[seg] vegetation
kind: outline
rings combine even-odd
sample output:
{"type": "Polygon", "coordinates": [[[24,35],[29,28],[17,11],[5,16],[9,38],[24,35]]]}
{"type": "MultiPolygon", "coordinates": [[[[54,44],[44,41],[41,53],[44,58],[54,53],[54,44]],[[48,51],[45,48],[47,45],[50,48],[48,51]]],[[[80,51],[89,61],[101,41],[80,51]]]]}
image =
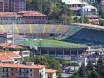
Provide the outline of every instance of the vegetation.
{"type": "Polygon", "coordinates": [[[48,18],[50,22],[51,20],[51,23],[59,22],[60,21],[64,21],[65,23],[65,21],[69,22],[73,22],[73,20],[71,16],[72,16],[72,13],[66,5],[59,0],[27,0],[27,3],[26,7],[27,5],[27,10],[33,10],[38,11],[42,13],[47,15],[49,18],[48,18]]]}
{"type": "Polygon", "coordinates": [[[73,73],[71,76],[71,77],[69,75],[69,78],[99,78],[104,78],[104,57],[100,56],[96,65],[94,66],[90,60],[87,65],[88,66],[84,66],[84,64],[82,64],[78,71],[73,73]]]}

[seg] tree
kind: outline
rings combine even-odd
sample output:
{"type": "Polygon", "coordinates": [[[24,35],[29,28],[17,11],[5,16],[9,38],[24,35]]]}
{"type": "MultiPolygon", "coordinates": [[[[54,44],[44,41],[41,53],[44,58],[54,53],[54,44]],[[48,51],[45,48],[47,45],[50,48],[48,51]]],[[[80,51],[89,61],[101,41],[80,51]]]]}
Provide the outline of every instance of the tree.
{"type": "Polygon", "coordinates": [[[80,78],[84,78],[86,74],[84,64],[82,64],[78,71],[78,74],[80,78]]]}
{"type": "Polygon", "coordinates": [[[34,63],[37,64],[46,65],[47,68],[48,66],[47,59],[43,56],[36,56],[34,59],[34,63]]]}
{"type": "MultiPolygon", "coordinates": [[[[104,26],[104,20],[100,20],[99,23],[101,26],[104,26]]],[[[103,15],[104,17],[104,14],[103,15]]]]}
{"type": "Polygon", "coordinates": [[[99,74],[94,70],[92,70],[90,74],[90,78],[100,78],[99,74]]]}
{"type": "Polygon", "coordinates": [[[94,67],[91,61],[88,61],[87,67],[86,65],[87,70],[93,70],[94,67]]]}
{"type": "Polygon", "coordinates": [[[58,70],[57,73],[58,78],[62,78],[62,70],[61,70],[59,61],[55,60],[53,60],[50,65],[50,68],[57,70],[58,70]]]}
{"type": "Polygon", "coordinates": [[[104,58],[101,56],[100,56],[97,63],[97,70],[100,76],[104,78],[104,58]]]}
{"type": "Polygon", "coordinates": [[[33,9],[32,6],[32,0],[26,0],[26,10],[32,10],[33,9]]]}
{"type": "MultiPolygon", "coordinates": [[[[88,18],[84,16],[83,21],[83,23],[89,23],[89,22],[88,18]]],[[[79,22],[82,23],[82,17],[80,17],[79,22]]]]}

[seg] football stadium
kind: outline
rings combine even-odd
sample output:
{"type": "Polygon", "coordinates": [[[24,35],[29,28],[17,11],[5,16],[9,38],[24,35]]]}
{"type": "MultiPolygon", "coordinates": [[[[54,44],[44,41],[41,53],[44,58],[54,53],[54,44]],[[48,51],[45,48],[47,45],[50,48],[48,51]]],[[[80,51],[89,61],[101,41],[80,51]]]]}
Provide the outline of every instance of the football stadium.
{"type": "Polygon", "coordinates": [[[55,24],[13,24],[15,25],[9,24],[3,24],[5,25],[0,25],[0,30],[1,34],[3,32],[8,33],[12,33],[12,30],[14,30],[14,34],[15,42],[16,44],[23,45],[28,47],[36,54],[58,54],[63,55],[63,54],[67,55],[74,54],[80,54],[88,48],[88,46],[97,46],[102,45],[103,47],[104,41],[103,42],[104,37],[103,33],[104,35],[103,27],[101,26],[92,25],[88,24],[73,24],[67,25],[57,24],[53,25],[55,24]]]}

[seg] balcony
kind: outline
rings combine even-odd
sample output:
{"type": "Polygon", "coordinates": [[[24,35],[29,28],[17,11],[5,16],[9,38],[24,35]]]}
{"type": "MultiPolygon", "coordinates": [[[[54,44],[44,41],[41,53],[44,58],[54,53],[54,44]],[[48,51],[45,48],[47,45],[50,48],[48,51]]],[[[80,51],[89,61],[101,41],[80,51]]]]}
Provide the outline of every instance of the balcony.
{"type": "Polygon", "coordinates": [[[10,75],[1,75],[1,77],[10,77],[10,75]]]}
{"type": "Polygon", "coordinates": [[[22,73],[28,73],[28,69],[27,71],[20,71],[20,70],[17,72],[22,73]]]}
{"type": "Polygon", "coordinates": [[[1,70],[1,72],[11,72],[8,70],[1,70]]]}

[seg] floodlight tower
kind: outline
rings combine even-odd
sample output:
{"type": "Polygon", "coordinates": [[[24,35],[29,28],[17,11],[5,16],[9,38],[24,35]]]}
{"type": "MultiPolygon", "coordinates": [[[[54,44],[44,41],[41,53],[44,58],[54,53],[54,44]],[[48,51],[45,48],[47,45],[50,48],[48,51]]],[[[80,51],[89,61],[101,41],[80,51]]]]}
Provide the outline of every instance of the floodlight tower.
{"type": "Polygon", "coordinates": [[[13,13],[11,16],[12,24],[12,35],[13,37],[12,42],[14,45],[14,22],[17,18],[17,15],[13,13]]]}

